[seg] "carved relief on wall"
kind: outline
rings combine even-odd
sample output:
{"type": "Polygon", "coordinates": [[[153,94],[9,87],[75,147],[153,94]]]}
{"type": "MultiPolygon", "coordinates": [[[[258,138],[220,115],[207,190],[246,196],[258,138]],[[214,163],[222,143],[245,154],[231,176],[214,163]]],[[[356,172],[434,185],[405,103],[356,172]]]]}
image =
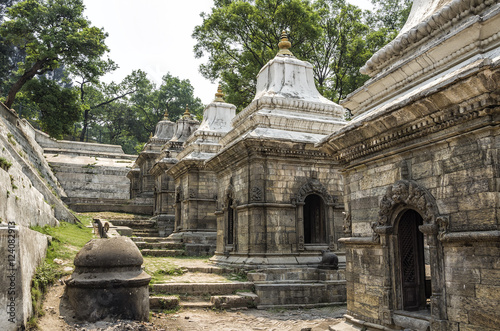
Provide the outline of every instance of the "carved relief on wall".
{"type": "Polygon", "coordinates": [[[335,203],[337,199],[329,194],[326,188],[319,180],[315,179],[310,179],[308,182],[301,186],[297,194],[291,199],[293,203],[303,203],[308,195],[312,194],[316,194],[320,195],[324,199],[327,204],[331,204],[335,203]]]}
{"type": "Polygon", "coordinates": [[[189,198],[196,198],[196,193],[194,189],[190,189],[188,190],[189,198]]]}
{"type": "Polygon", "coordinates": [[[439,215],[439,213],[435,199],[428,190],[413,181],[407,180],[401,180],[391,185],[387,189],[387,190],[380,203],[380,208],[378,221],[371,225],[375,233],[383,233],[382,229],[392,227],[394,219],[392,214],[396,207],[404,206],[416,210],[423,218],[424,225],[422,226],[426,233],[435,233],[439,230],[440,234],[446,232],[448,224],[446,216],[439,215]]]}
{"type": "Polygon", "coordinates": [[[183,192],[180,186],[179,186],[175,189],[176,195],[175,203],[176,202],[181,202],[183,199],[183,192]]]}
{"type": "Polygon", "coordinates": [[[251,191],[250,200],[255,202],[259,202],[263,200],[263,198],[262,189],[258,187],[252,187],[251,191]]]}
{"type": "Polygon", "coordinates": [[[224,200],[222,204],[222,208],[225,209],[228,207],[230,199],[231,200],[233,200],[233,204],[237,203],[234,201],[235,191],[232,178],[230,178],[230,180],[229,184],[226,188],[224,194],[224,200]]]}
{"type": "Polygon", "coordinates": [[[306,249],[304,247],[304,236],[300,235],[302,236],[299,236],[298,249],[298,250],[302,250],[306,249]]]}
{"type": "Polygon", "coordinates": [[[345,234],[350,236],[352,233],[352,219],[350,211],[349,211],[345,213],[344,212],[343,226],[343,230],[345,234]]]}

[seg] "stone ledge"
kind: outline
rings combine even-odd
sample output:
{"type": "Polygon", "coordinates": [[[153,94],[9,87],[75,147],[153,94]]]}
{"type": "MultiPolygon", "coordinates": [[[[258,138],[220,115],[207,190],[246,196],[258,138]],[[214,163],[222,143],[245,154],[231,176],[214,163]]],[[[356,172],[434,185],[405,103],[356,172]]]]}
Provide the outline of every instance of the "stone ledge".
{"type": "Polygon", "coordinates": [[[470,242],[493,242],[500,241],[500,231],[496,230],[494,231],[483,231],[467,232],[463,232],[447,233],[442,236],[441,241],[444,244],[448,244],[470,242]]]}

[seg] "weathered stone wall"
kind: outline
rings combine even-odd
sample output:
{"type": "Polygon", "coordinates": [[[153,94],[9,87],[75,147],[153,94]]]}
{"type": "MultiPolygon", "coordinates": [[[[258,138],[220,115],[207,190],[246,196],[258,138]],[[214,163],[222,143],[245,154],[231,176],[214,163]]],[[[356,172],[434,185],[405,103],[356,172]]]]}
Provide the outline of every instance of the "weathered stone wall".
{"type": "Polygon", "coordinates": [[[336,242],[342,235],[342,218],[343,204],[340,198],[342,194],[342,177],[334,162],[325,159],[311,146],[273,142],[255,143],[246,141],[248,154],[238,156],[238,151],[242,151],[243,147],[233,146],[224,157],[226,170],[218,173],[219,199],[218,225],[218,243],[217,250],[219,254],[225,251],[226,234],[221,229],[226,229],[228,196],[236,203],[235,232],[235,244],[234,253],[256,255],[274,254],[281,255],[299,253],[299,230],[301,217],[299,210],[298,197],[304,198],[301,189],[311,183],[318,186],[308,192],[320,195],[324,200],[326,211],[332,206],[332,215],[326,215],[328,226],[325,243],[310,248],[317,251],[319,246],[337,248],[336,242]]]}
{"type": "MultiPolygon", "coordinates": [[[[216,221],[214,213],[216,209],[217,181],[216,176],[213,172],[200,169],[196,167],[189,167],[189,172],[185,172],[176,179],[176,187],[180,188],[183,192],[182,211],[182,224],[180,224],[182,231],[216,231],[216,221]]],[[[199,166],[203,167],[203,163],[199,162],[199,166]]]]}
{"type": "Polygon", "coordinates": [[[99,144],[64,141],[56,141],[39,134],[44,148],[45,155],[59,181],[64,188],[70,204],[76,204],[81,202],[80,199],[129,199],[129,190],[130,182],[126,176],[132,165],[135,156],[124,154],[120,146],[106,145],[100,146],[99,144]]]}
{"type": "MultiPolygon", "coordinates": [[[[26,186],[36,194],[40,193],[49,206],[53,206],[54,212],[51,214],[58,219],[70,222],[75,222],[76,218],[59,198],[67,195],[66,194],[57,179],[53,174],[49,165],[43,155],[42,149],[35,140],[35,129],[26,121],[18,117],[16,113],[8,109],[0,102],[0,141],[2,153],[7,160],[18,165],[11,171],[19,170],[20,171],[12,176],[22,176],[18,178],[14,178],[14,181],[18,180],[18,183],[24,182],[23,190],[26,186]]],[[[40,217],[33,217],[25,220],[24,222],[35,222],[40,217]]],[[[18,203],[18,210],[26,208],[18,203]]],[[[10,181],[2,182],[9,187],[10,181]]],[[[18,195],[17,202],[22,198],[18,195]]]]}
{"type": "Polygon", "coordinates": [[[23,329],[32,312],[31,289],[31,280],[39,263],[44,259],[48,243],[47,236],[19,225],[15,225],[14,221],[0,224],[0,257],[2,260],[2,268],[0,268],[0,304],[2,308],[0,311],[0,330],[12,331],[23,329]]]}
{"type": "MultiPolygon", "coordinates": [[[[352,220],[352,241],[348,246],[346,260],[347,297],[349,314],[369,322],[380,323],[384,320],[380,309],[392,278],[390,266],[391,255],[384,256],[384,250],[380,245],[367,241],[363,244],[356,244],[356,237],[367,238],[374,236],[371,224],[379,219],[380,203],[388,186],[405,177],[409,178],[428,190],[435,199],[440,214],[449,216],[449,226],[447,230],[452,235],[468,237],[468,233],[497,231],[499,203],[497,187],[499,159],[498,140],[498,130],[486,129],[467,134],[442,142],[404,152],[355,167],[346,172],[346,201],[350,208],[352,220]]],[[[493,328],[500,317],[494,309],[500,302],[500,297],[496,294],[500,288],[499,266],[496,262],[500,245],[496,241],[491,242],[471,238],[444,244],[444,265],[439,272],[443,273],[446,286],[446,311],[450,320],[462,329],[493,328]]]]}
{"type": "Polygon", "coordinates": [[[444,248],[445,260],[445,274],[447,294],[447,308],[448,318],[458,324],[460,330],[497,330],[499,326],[500,314],[498,310],[500,302],[500,265],[498,257],[500,256],[500,243],[479,241],[473,242],[461,242],[446,244],[444,248]]]}
{"type": "Polygon", "coordinates": [[[377,220],[380,207],[380,199],[384,195],[388,185],[393,184],[403,176],[407,176],[428,190],[436,200],[440,213],[448,215],[454,221],[450,223],[450,231],[473,230],[490,230],[496,228],[497,224],[498,193],[493,190],[496,186],[498,161],[497,156],[498,151],[495,140],[499,138],[491,134],[490,129],[462,136],[409,152],[401,153],[396,156],[388,157],[375,163],[366,163],[360,168],[356,168],[347,172],[346,181],[352,217],[352,232],[354,236],[371,235],[370,221],[377,220]]]}
{"type": "Polygon", "coordinates": [[[160,174],[162,175],[155,176],[155,198],[156,202],[154,206],[155,208],[154,215],[159,215],[163,214],[168,215],[175,215],[175,210],[174,206],[175,202],[175,191],[174,180],[169,176],[164,173],[160,174]]]}

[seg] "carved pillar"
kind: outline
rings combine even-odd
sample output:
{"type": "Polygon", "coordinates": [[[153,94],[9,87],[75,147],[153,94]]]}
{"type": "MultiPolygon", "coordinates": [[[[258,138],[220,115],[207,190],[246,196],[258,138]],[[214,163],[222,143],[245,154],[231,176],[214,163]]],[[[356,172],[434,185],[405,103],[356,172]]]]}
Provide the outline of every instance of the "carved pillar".
{"type": "Polygon", "coordinates": [[[447,314],[446,311],[446,301],[444,277],[443,253],[441,244],[438,239],[438,230],[442,230],[439,232],[444,232],[447,225],[448,224],[447,217],[437,217],[437,224],[434,222],[422,225],[418,228],[426,237],[427,243],[429,247],[432,292],[430,300],[431,305],[432,329],[435,330],[446,330],[446,325],[447,314]]]}
{"type": "Polygon", "coordinates": [[[327,204],[327,236],[329,248],[332,251],[336,250],[337,246],[337,242],[338,238],[336,238],[335,234],[334,215],[333,208],[334,204],[327,204]]]}
{"type": "Polygon", "coordinates": [[[383,293],[379,311],[379,319],[388,326],[393,324],[392,316],[394,304],[393,299],[392,277],[391,272],[391,260],[390,239],[393,232],[393,226],[378,226],[374,222],[374,240],[379,240],[382,251],[382,259],[381,263],[384,267],[383,275],[385,276],[382,285],[382,293],[383,293]]]}
{"type": "Polygon", "coordinates": [[[305,247],[304,242],[304,227],[303,212],[303,208],[305,204],[304,202],[298,202],[296,203],[297,209],[296,207],[297,213],[297,221],[296,225],[297,241],[297,250],[300,251],[304,251],[305,247]]]}

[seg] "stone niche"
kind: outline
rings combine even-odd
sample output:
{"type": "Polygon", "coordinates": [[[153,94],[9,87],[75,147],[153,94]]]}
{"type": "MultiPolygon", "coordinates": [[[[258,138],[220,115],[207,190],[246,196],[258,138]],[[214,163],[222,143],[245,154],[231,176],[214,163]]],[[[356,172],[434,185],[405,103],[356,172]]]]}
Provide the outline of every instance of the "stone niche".
{"type": "Polygon", "coordinates": [[[345,128],[325,138],[317,145],[342,164],[345,183],[344,198],[346,209],[345,228],[348,238],[341,239],[346,248],[347,311],[346,322],[334,326],[331,330],[358,330],[362,328],[383,330],[497,330],[500,322],[500,266],[498,262],[500,243],[498,184],[499,180],[500,60],[500,3],[496,1],[437,0],[433,1],[415,1],[407,25],[395,40],[375,54],[362,70],[373,78],[342,102],[356,115],[345,128]]]}
{"type": "Polygon", "coordinates": [[[108,239],[94,239],[90,241],[79,251],[74,260],[75,270],[71,277],[66,283],[66,293],[78,319],[92,322],[108,318],[115,318],[145,321],[149,320],[149,284],[151,277],[141,269],[143,258],[138,248],[129,237],[115,237],[108,239]]]}

